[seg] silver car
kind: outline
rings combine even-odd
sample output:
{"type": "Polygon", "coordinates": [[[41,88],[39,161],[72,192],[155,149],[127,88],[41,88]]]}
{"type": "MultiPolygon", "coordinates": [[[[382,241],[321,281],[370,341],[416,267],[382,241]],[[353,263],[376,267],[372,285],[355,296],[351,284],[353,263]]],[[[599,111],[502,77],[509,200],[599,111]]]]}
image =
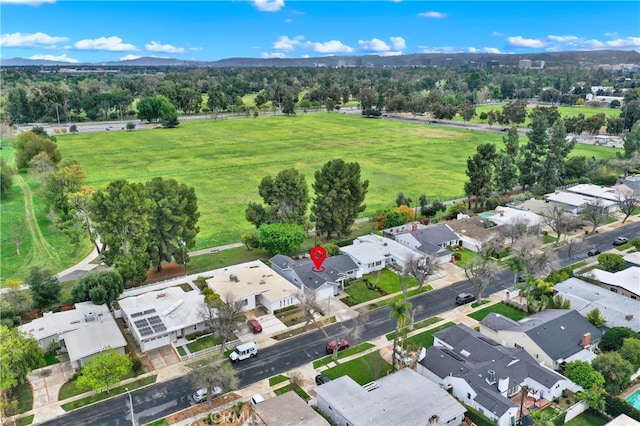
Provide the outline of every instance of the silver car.
{"type": "MultiPolygon", "coordinates": [[[[207,395],[208,393],[207,388],[199,388],[192,396],[194,402],[199,403],[203,402],[207,400],[207,395]]],[[[214,398],[222,394],[222,390],[221,388],[216,386],[213,390],[211,397],[214,398]]]]}

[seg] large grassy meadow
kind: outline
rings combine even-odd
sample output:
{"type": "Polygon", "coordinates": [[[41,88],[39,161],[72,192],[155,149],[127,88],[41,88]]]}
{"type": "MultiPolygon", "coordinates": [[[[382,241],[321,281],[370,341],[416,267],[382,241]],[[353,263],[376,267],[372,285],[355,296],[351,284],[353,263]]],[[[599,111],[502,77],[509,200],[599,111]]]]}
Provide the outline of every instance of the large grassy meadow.
{"type": "MultiPolygon", "coordinates": [[[[415,199],[423,192],[431,198],[449,199],[462,196],[467,156],[474,154],[477,144],[491,142],[502,145],[502,135],[385,120],[376,120],[336,113],[300,114],[292,117],[264,115],[257,118],[240,118],[223,120],[183,121],[178,128],[125,132],[83,133],[59,136],[58,145],[64,159],[78,160],[87,176],[86,183],[95,188],[103,187],[116,178],[143,182],[157,176],[172,178],[194,187],[199,197],[201,217],[197,248],[239,241],[242,232],[253,228],[243,217],[248,201],[259,201],[258,184],[265,175],[273,175],[286,168],[294,167],[304,173],[311,190],[314,173],[327,161],[338,158],[361,164],[363,178],[370,181],[366,202],[368,214],[385,205],[393,205],[397,192],[401,191],[415,199]]],[[[593,155],[599,158],[614,154],[610,149],[580,146],[574,150],[574,155],[593,155]]]]}

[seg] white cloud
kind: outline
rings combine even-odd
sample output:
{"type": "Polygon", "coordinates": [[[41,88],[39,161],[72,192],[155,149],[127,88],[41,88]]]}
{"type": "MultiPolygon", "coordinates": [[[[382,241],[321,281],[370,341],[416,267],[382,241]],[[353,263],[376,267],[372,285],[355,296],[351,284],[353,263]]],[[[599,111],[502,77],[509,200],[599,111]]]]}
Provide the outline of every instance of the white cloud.
{"type": "Polygon", "coordinates": [[[89,39],[81,40],[75,43],[74,46],[76,49],[85,50],[96,50],[117,51],[138,50],[134,45],[122,43],[122,39],[116,36],[112,36],[110,37],[100,37],[96,39],[89,39]]]}
{"type": "Polygon", "coordinates": [[[376,38],[369,40],[359,40],[358,43],[363,50],[369,51],[380,52],[389,51],[390,49],[389,45],[385,42],[376,38]]]}
{"type": "Polygon", "coordinates": [[[53,47],[57,43],[66,42],[70,39],[66,37],[58,37],[50,36],[44,33],[38,32],[37,33],[25,34],[18,32],[16,33],[0,35],[0,47],[53,47]]]}
{"type": "Polygon", "coordinates": [[[515,36],[513,37],[508,37],[507,40],[510,45],[515,47],[534,48],[540,48],[545,46],[545,44],[542,40],[536,39],[526,39],[520,36],[515,36]]]}
{"type": "Polygon", "coordinates": [[[268,12],[275,12],[281,9],[285,5],[284,0],[253,0],[253,4],[259,11],[268,12]]]}
{"type": "Polygon", "coordinates": [[[503,53],[497,48],[491,47],[483,47],[482,51],[486,53],[495,54],[499,54],[503,53]]]}
{"type": "Polygon", "coordinates": [[[186,49],[182,48],[176,47],[172,45],[168,44],[163,45],[155,41],[151,41],[150,43],[145,45],[147,51],[155,52],[174,53],[184,53],[186,49]]]}
{"type": "Polygon", "coordinates": [[[266,52],[262,52],[261,54],[261,58],[265,59],[274,58],[287,58],[287,56],[282,52],[272,52],[270,53],[266,52]]]}
{"type": "Polygon", "coordinates": [[[496,36],[500,37],[504,36],[504,34],[500,32],[494,31],[492,32],[492,36],[496,36]]]}
{"type": "Polygon", "coordinates": [[[354,52],[353,48],[337,40],[333,40],[325,42],[308,42],[307,45],[309,47],[314,51],[318,53],[349,53],[354,52]]]}
{"type": "Polygon", "coordinates": [[[382,52],[376,53],[377,55],[384,56],[398,56],[402,55],[402,51],[385,51],[387,52],[382,52]]]}
{"type": "Polygon", "coordinates": [[[607,46],[618,48],[640,48],[640,37],[626,37],[628,38],[618,39],[612,40],[605,42],[607,46]]]}
{"type": "Polygon", "coordinates": [[[127,55],[120,58],[121,61],[128,60],[132,60],[139,59],[141,56],[130,54],[127,55]]]}
{"type": "Polygon", "coordinates": [[[569,43],[578,41],[579,39],[578,37],[570,35],[560,36],[550,35],[546,37],[550,40],[561,43],[569,43]]]}
{"type": "Polygon", "coordinates": [[[77,63],[80,62],[76,59],[70,58],[65,54],[57,56],[51,55],[45,55],[37,54],[32,56],[28,59],[37,60],[45,60],[62,62],[73,63],[77,63]]]}
{"type": "Polygon", "coordinates": [[[459,53],[462,51],[459,49],[450,46],[434,47],[424,46],[418,46],[421,50],[422,48],[422,53],[459,53]]]}
{"type": "Polygon", "coordinates": [[[297,36],[291,39],[287,36],[281,36],[272,44],[272,49],[284,51],[291,51],[295,49],[301,42],[305,38],[302,36],[297,36]]]}
{"type": "Polygon", "coordinates": [[[473,47],[468,47],[467,50],[469,53],[477,53],[479,50],[477,48],[473,47]]]}
{"type": "Polygon", "coordinates": [[[421,17],[430,18],[434,18],[438,19],[446,17],[447,15],[443,13],[435,11],[430,11],[428,12],[419,13],[418,16],[421,17]]]}
{"type": "Polygon", "coordinates": [[[398,51],[402,50],[406,48],[406,42],[404,38],[402,37],[392,37],[394,36],[390,37],[393,51],[394,50],[398,50],[398,51]]]}

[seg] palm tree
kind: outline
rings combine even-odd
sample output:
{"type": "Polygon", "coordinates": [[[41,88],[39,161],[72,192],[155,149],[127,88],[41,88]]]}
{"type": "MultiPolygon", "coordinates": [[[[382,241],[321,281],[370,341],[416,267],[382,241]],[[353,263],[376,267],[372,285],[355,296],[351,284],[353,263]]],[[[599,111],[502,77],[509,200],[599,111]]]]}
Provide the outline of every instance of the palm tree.
{"type": "Polygon", "coordinates": [[[393,300],[390,304],[390,318],[396,320],[396,326],[392,354],[392,371],[396,371],[396,349],[398,345],[399,335],[401,329],[406,326],[407,323],[410,318],[412,308],[412,304],[404,298],[399,298],[393,300]]]}

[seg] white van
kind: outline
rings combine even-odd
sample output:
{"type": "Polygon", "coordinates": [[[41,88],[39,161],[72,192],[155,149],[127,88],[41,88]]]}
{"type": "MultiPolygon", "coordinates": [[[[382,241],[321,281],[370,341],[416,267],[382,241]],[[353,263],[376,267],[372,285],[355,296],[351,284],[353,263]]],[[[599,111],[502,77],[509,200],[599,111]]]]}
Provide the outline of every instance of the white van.
{"type": "Polygon", "coordinates": [[[229,356],[230,360],[233,362],[237,362],[257,355],[257,347],[255,342],[251,342],[239,345],[235,349],[229,356]]]}

